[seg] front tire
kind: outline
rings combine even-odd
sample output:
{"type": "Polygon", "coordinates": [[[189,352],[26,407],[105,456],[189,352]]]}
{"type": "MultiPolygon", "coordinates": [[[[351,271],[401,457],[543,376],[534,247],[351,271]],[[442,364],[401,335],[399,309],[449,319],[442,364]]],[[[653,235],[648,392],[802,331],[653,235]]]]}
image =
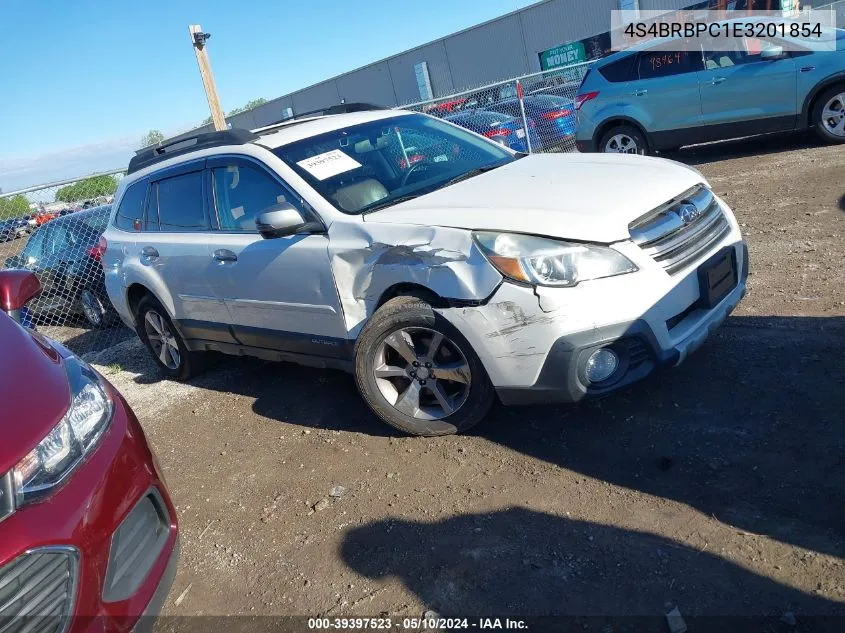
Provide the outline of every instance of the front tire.
{"type": "Polygon", "coordinates": [[[468,342],[457,329],[434,311],[428,302],[420,298],[403,296],[392,299],[383,305],[366,324],[356,344],[355,355],[355,374],[360,393],[369,406],[384,422],[408,434],[422,436],[441,436],[466,431],[485,418],[494,400],[494,390],[480,360],[468,342]]]}
{"type": "Polygon", "coordinates": [[[145,345],[161,371],[166,377],[174,380],[185,381],[201,371],[203,358],[202,353],[189,351],[183,339],[174,326],[167,312],[158,300],[147,294],[139,303],[136,315],[136,332],[145,345]]]}
{"type": "Polygon", "coordinates": [[[845,143],[845,84],[840,84],[832,87],[824,92],[817,101],[814,107],[812,115],[812,123],[818,135],[827,143],[836,144],[845,143]]]}
{"type": "Polygon", "coordinates": [[[631,125],[616,125],[603,135],[600,144],[599,151],[602,153],[618,153],[642,155],[648,155],[650,151],[648,142],[642,131],[631,125]]]}

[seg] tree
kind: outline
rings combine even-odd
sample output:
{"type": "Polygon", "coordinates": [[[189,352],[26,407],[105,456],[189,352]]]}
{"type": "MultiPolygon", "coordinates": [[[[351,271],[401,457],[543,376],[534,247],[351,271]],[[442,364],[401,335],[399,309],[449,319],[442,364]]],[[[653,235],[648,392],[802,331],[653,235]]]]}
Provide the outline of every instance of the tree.
{"type": "Polygon", "coordinates": [[[141,148],[148,147],[152,145],[155,145],[165,140],[165,135],[159,130],[153,129],[143,136],[141,140],[141,148]]]}
{"type": "Polygon", "coordinates": [[[20,217],[29,214],[29,200],[23,195],[19,194],[11,198],[0,198],[0,220],[9,218],[20,217]]]}
{"type": "Polygon", "coordinates": [[[56,200],[69,203],[91,199],[100,196],[107,196],[113,194],[116,190],[118,182],[113,176],[106,175],[88,178],[63,187],[56,194],[56,200]]]}
{"type": "MultiPolygon", "coordinates": [[[[229,111],[225,116],[228,117],[250,110],[266,103],[267,102],[266,98],[261,97],[248,101],[244,106],[235,108],[229,111]]],[[[202,123],[202,125],[209,125],[212,121],[212,117],[208,116],[202,123]]]]}

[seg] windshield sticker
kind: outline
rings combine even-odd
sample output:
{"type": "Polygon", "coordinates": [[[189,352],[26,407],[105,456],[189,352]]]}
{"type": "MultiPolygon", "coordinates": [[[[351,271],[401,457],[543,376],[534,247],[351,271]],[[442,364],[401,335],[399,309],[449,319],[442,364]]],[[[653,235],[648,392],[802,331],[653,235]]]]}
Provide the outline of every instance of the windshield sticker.
{"type": "Polygon", "coordinates": [[[336,149],[297,162],[297,165],[304,169],[317,179],[321,181],[345,172],[361,167],[362,165],[352,158],[340,150],[336,149]]]}

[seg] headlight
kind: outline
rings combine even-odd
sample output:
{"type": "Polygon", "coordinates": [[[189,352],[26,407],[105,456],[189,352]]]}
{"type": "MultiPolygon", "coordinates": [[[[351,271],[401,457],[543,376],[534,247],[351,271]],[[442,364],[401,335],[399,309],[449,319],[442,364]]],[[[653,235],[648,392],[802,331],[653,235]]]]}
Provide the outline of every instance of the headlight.
{"type": "Polygon", "coordinates": [[[583,281],[634,272],[638,270],[636,265],[619,252],[603,246],[567,242],[527,235],[489,232],[475,232],[474,240],[490,262],[506,277],[521,282],[546,286],[571,287],[583,281]]]}
{"type": "Polygon", "coordinates": [[[71,403],[69,409],[54,429],[12,469],[12,484],[16,506],[37,500],[63,481],[92,449],[100,438],[112,419],[113,404],[99,376],[89,367],[74,357],[66,357],[65,362],[71,393],[71,403]]]}

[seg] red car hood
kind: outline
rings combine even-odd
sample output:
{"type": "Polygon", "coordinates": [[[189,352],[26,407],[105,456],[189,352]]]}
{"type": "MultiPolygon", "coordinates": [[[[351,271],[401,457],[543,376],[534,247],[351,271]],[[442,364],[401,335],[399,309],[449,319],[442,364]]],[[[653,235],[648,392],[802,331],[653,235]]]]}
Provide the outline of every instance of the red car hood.
{"type": "Polygon", "coordinates": [[[0,439],[0,476],[13,467],[52,430],[66,412],[70,403],[70,390],[62,359],[54,349],[38,340],[6,315],[0,311],[0,439]]]}

